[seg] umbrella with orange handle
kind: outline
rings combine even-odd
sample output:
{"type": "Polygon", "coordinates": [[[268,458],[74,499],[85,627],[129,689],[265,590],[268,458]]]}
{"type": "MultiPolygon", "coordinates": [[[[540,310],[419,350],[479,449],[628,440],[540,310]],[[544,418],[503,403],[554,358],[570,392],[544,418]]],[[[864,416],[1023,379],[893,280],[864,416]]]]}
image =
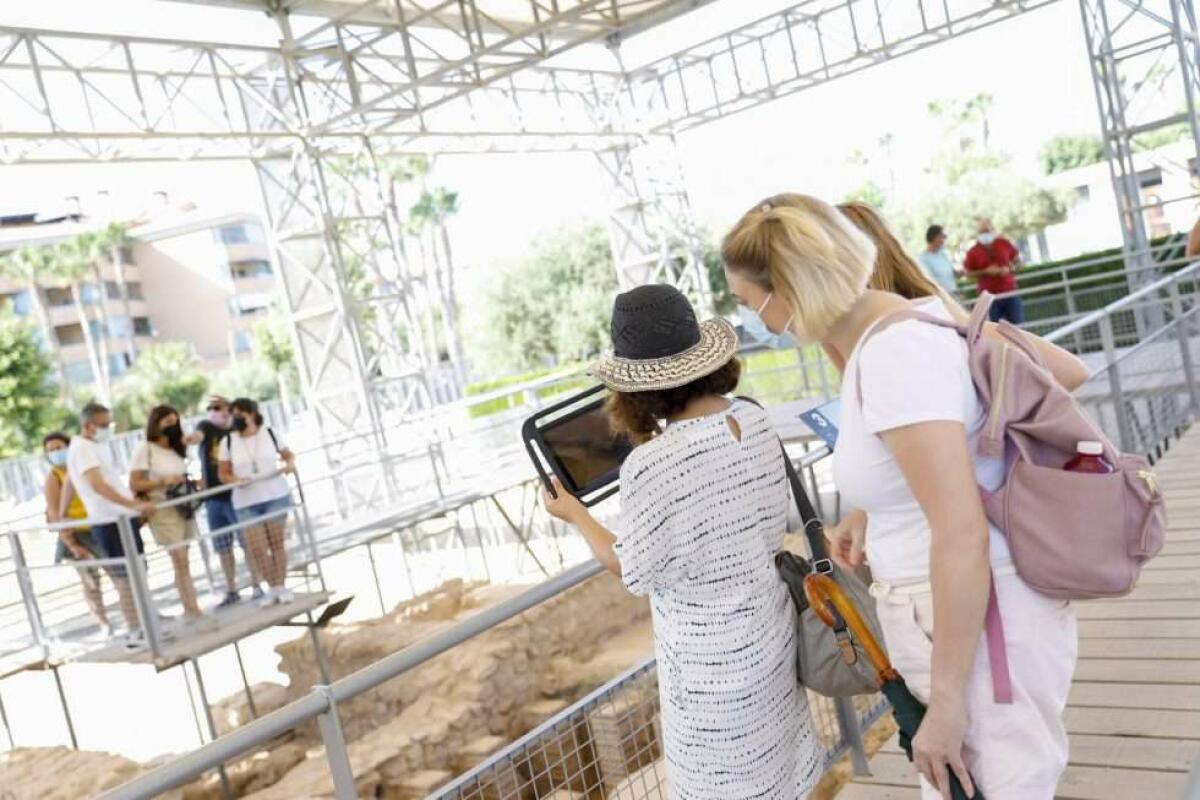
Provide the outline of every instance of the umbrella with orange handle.
{"type": "MultiPolygon", "coordinates": [[[[913,760],[912,740],[919,728],[927,708],[911,692],[898,672],[893,668],[887,655],[863,619],[858,609],[837,584],[825,574],[814,572],[807,575],[803,582],[806,598],[814,613],[827,625],[835,629],[848,629],[875,669],[880,690],[890,702],[899,731],[899,741],[909,760],[913,760]]],[[[948,771],[952,800],[985,800],[977,787],[974,795],[969,797],[953,771],[948,771]]],[[[841,646],[849,651],[847,658],[854,659],[853,647],[849,640],[838,639],[841,646]]]]}

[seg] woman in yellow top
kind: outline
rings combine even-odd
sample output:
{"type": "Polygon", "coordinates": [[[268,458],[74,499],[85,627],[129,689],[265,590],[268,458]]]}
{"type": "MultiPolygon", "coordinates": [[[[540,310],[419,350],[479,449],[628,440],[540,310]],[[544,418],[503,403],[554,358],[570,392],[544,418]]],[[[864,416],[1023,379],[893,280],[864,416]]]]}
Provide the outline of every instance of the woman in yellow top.
{"type": "MultiPolygon", "coordinates": [[[[87,513],[82,501],[71,485],[66,468],[66,458],[69,439],[64,433],[53,432],[43,438],[43,452],[51,466],[44,485],[47,523],[52,524],[65,520],[86,519],[87,513]]],[[[85,527],[57,530],[55,563],[67,560],[84,562],[104,556],[92,539],[89,528],[85,527]]],[[[100,581],[100,570],[96,567],[78,566],[77,570],[88,607],[106,637],[111,635],[112,628],[106,614],[100,581]]]]}

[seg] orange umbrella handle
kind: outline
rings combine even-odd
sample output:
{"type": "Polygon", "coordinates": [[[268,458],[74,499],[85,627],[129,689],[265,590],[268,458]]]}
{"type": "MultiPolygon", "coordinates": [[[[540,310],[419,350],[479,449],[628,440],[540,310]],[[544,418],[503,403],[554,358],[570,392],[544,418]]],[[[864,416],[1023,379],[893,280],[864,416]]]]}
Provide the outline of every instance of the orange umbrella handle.
{"type": "Polygon", "coordinates": [[[881,682],[899,677],[884,651],[863,619],[858,609],[834,580],[824,574],[814,572],[806,576],[803,583],[806,596],[811,608],[824,623],[832,628],[837,624],[832,611],[837,611],[877,671],[881,682]]]}

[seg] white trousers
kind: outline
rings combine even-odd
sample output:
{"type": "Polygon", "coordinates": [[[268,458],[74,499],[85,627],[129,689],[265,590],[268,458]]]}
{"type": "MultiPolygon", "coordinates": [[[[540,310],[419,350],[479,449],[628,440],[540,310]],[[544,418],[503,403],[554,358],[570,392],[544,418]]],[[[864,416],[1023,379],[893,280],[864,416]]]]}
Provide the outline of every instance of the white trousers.
{"type": "MultiPolygon", "coordinates": [[[[1039,595],[1010,570],[998,569],[995,580],[1013,692],[1013,704],[996,704],[985,638],[981,636],[966,690],[968,725],[965,740],[965,762],[978,787],[989,800],[1051,800],[1067,762],[1068,744],[1063,718],[1077,655],[1077,630],[1075,614],[1069,603],[1039,595]]],[[[892,587],[877,583],[872,589],[891,662],[920,701],[928,703],[931,686],[932,643],[934,634],[933,601],[928,586],[892,587]]],[[[922,778],[922,800],[936,800],[941,795],[922,778]]]]}

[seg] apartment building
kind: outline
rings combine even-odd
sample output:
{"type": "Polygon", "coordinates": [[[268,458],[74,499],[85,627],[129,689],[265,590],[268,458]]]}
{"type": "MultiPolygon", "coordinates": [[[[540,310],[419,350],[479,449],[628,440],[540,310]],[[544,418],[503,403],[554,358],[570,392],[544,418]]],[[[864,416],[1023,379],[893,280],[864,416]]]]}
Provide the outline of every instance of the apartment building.
{"type": "MultiPolygon", "coordinates": [[[[98,352],[107,353],[107,373],[116,379],[130,368],[135,352],[155,341],[186,341],[209,370],[218,370],[252,348],[254,323],[270,310],[275,291],[275,277],[263,228],[256,215],[245,213],[210,214],[196,209],[164,211],[129,228],[130,241],[122,250],[120,264],[100,263],[102,286],[93,280],[81,284],[82,315],[67,284],[50,278],[38,281],[55,341],[46,345],[61,362],[66,380],[73,389],[94,383],[91,357],[82,325],[85,321],[98,352]]],[[[23,247],[54,247],[98,226],[78,214],[48,218],[19,214],[0,217],[0,257],[23,247]]],[[[34,310],[27,287],[0,276],[0,302],[7,300],[16,315],[32,317],[34,310]]]]}

